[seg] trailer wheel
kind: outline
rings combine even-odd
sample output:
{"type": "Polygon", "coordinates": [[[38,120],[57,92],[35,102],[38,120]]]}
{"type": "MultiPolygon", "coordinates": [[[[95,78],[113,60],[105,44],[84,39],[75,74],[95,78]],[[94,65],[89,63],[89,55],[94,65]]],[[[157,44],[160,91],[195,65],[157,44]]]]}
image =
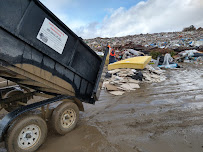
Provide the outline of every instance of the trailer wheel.
{"type": "Polygon", "coordinates": [[[51,121],[53,128],[57,134],[64,135],[72,130],[73,130],[77,123],[79,119],[79,110],[76,104],[72,102],[63,102],[55,109],[52,115],[52,121],[51,121]]]}
{"type": "Polygon", "coordinates": [[[34,115],[27,115],[29,116],[25,116],[20,119],[16,120],[10,127],[8,130],[8,131],[6,139],[6,147],[9,152],[35,152],[45,140],[47,135],[47,127],[46,123],[40,116],[34,115]]]}

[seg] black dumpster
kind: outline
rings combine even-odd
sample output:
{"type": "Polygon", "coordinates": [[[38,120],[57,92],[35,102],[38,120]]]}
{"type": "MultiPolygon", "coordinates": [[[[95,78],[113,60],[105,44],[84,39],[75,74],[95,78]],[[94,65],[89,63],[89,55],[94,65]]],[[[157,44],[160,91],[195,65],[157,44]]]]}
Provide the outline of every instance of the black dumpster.
{"type": "MultiPolygon", "coordinates": [[[[96,92],[99,86],[99,83],[106,56],[102,59],[73,32],[38,0],[1,0],[0,3],[0,76],[24,86],[49,94],[61,94],[74,96],[83,101],[89,103],[94,103],[96,99],[96,92]]],[[[106,53],[108,50],[106,47],[106,53]]]]}

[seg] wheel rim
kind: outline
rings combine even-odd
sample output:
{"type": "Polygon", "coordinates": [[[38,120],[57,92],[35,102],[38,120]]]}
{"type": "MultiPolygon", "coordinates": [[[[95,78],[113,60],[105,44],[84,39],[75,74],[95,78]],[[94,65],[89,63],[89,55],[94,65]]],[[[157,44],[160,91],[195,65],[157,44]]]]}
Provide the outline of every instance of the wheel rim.
{"type": "Polygon", "coordinates": [[[72,109],[68,109],[64,111],[61,118],[61,123],[63,128],[68,128],[75,122],[76,118],[76,112],[72,109]]]}
{"type": "Polygon", "coordinates": [[[29,149],[36,145],[38,142],[41,136],[41,128],[40,130],[39,126],[32,124],[33,125],[29,125],[23,128],[18,137],[18,146],[22,149],[29,149]]]}

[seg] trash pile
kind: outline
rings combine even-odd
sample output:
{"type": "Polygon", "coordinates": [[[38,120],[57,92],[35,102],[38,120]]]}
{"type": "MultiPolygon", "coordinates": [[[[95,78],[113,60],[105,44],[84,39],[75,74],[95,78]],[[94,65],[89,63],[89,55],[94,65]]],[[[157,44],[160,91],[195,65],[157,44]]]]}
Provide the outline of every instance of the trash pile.
{"type": "Polygon", "coordinates": [[[139,88],[141,83],[145,83],[160,82],[165,80],[164,71],[159,69],[175,68],[179,68],[182,66],[177,62],[189,62],[199,64],[203,64],[203,28],[191,28],[191,27],[187,28],[181,32],[164,32],[160,33],[148,34],[130,35],[122,37],[103,38],[97,37],[98,38],[84,40],[98,55],[102,56],[104,48],[106,48],[107,44],[111,46],[111,48],[116,51],[114,55],[115,59],[113,63],[108,61],[110,53],[107,55],[107,59],[104,65],[108,65],[108,73],[106,73],[106,80],[103,85],[103,88],[115,95],[122,95],[127,91],[131,91],[135,90],[139,88]],[[146,59],[148,55],[150,58],[146,59]]]}
{"type": "Polygon", "coordinates": [[[121,51],[128,49],[133,49],[139,51],[146,51],[149,49],[153,48],[157,48],[166,49],[166,48],[174,50],[178,49],[181,47],[185,49],[202,49],[203,43],[203,30],[194,30],[196,31],[176,32],[166,32],[150,34],[129,35],[124,37],[103,38],[99,38],[99,37],[92,39],[88,39],[84,40],[93,50],[97,51],[101,51],[107,44],[111,44],[112,47],[117,49],[121,51]]]}
{"type": "Polygon", "coordinates": [[[135,90],[140,88],[140,84],[143,83],[144,83],[163,82],[166,78],[164,75],[164,71],[158,68],[154,68],[150,65],[146,65],[145,69],[141,70],[129,69],[115,69],[107,72],[105,81],[103,84],[103,89],[106,89],[110,93],[114,95],[121,95],[125,93],[127,90],[127,92],[131,91],[135,91],[135,90]]]}
{"type": "Polygon", "coordinates": [[[195,50],[186,50],[179,53],[179,54],[174,57],[177,62],[193,63],[199,64],[203,64],[203,52],[202,52],[195,50]]]}
{"type": "Polygon", "coordinates": [[[169,53],[166,53],[165,56],[158,57],[156,61],[155,66],[158,66],[160,68],[179,68],[180,67],[177,63],[173,62],[174,60],[169,53]]]}

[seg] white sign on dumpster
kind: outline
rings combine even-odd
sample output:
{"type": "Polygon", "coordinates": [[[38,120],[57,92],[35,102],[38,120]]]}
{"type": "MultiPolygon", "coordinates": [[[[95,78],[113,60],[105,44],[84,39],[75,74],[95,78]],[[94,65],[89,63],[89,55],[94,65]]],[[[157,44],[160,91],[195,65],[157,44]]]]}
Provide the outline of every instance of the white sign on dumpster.
{"type": "Polygon", "coordinates": [[[68,38],[68,36],[61,30],[49,20],[46,17],[43,23],[37,36],[38,41],[39,40],[53,49],[57,52],[61,54],[62,54],[64,48],[68,38]]]}

